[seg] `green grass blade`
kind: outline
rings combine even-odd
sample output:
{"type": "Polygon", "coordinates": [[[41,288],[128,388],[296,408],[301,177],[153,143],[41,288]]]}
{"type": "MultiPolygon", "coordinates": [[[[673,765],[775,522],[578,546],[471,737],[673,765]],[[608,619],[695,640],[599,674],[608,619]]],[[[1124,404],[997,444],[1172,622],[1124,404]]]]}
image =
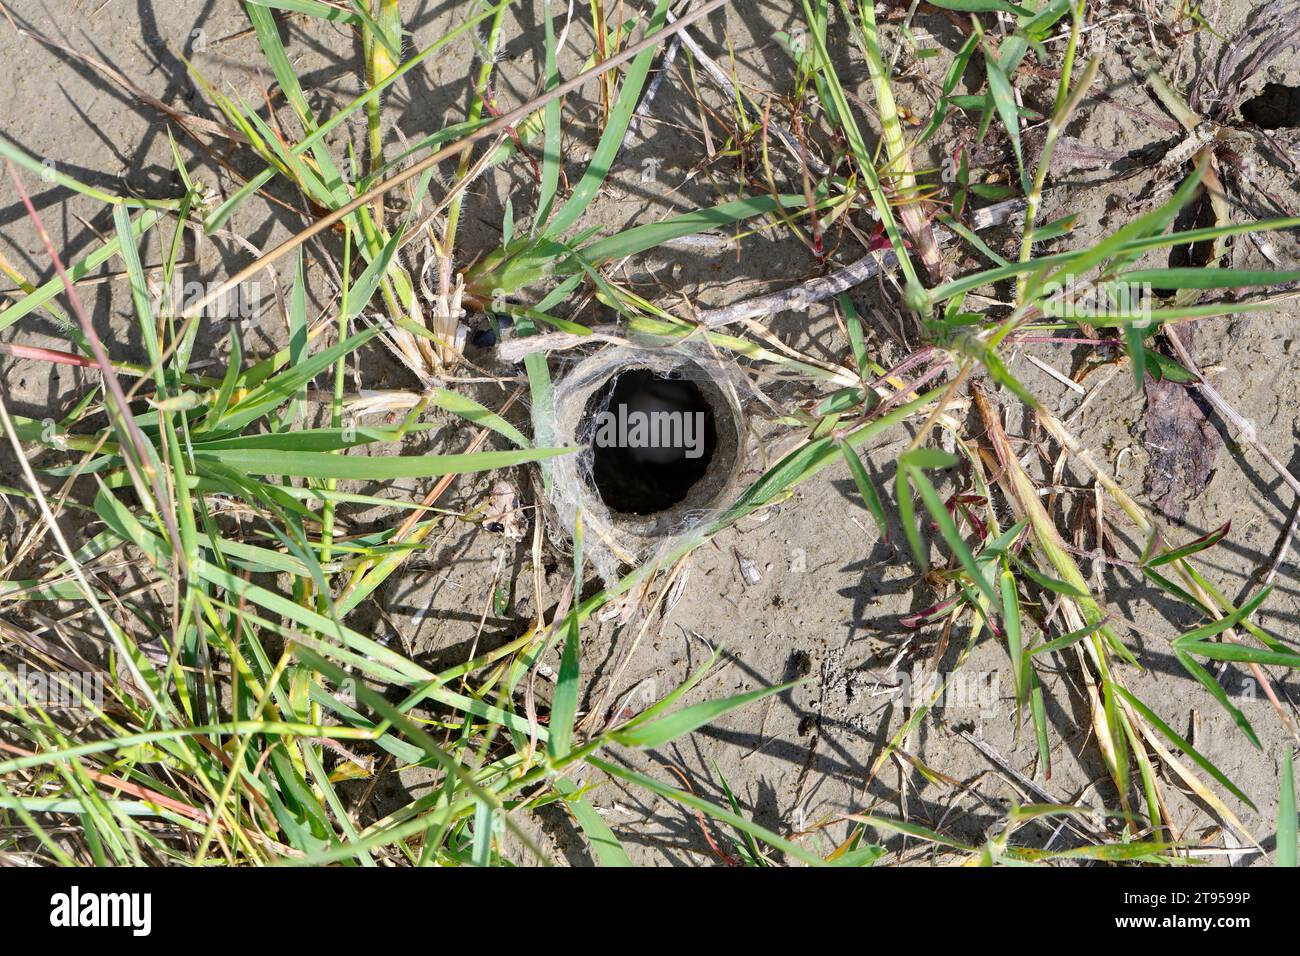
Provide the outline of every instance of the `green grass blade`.
{"type": "Polygon", "coordinates": [[[1252,801],[1216,766],[1178,734],[1153,711],[1129,691],[1115,684],[1115,690],[1163,735],[1235,796],[1253,809],[1257,809],[1252,801]]]}
{"type": "Polygon", "coordinates": [[[606,867],[629,867],[633,865],[622,845],[604,820],[587,801],[580,796],[577,788],[567,778],[557,777],[552,784],[564,797],[564,802],[588,840],[599,862],[606,867]]]}
{"type": "MultiPolygon", "coordinates": [[[[615,105],[611,111],[597,147],[585,172],[570,196],[545,229],[544,235],[551,238],[558,237],[574,224],[595,198],[598,190],[605,180],[622,145],[624,138],[656,51],[653,46],[643,51],[634,58],[623,79],[615,105]]],[[[669,0],[658,0],[650,19],[649,32],[654,33],[662,28],[669,0]]]]}
{"type": "Polygon", "coordinates": [[[215,455],[195,449],[195,461],[200,466],[209,461],[247,475],[276,475],[320,479],[386,480],[409,477],[428,477],[495,470],[572,453],[576,449],[566,448],[525,449],[444,455],[387,457],[343,456],[320,452],[300,452],[263,449],[227,449],[215,455]]]}
{"type": "Polygon", "coordinates": [[[785,691],[800,682],[794,682],[763,688],[722,699],[707,701],[688,706],[659,719],[616,730],[611,733],[612,739],[626,746],[645,748],[658,747],[711,722],[731,711],[754,701],[785,691]]]}
{"type": "Polygon", "coordinates": [[[1284,752],[1278,811],[1276,861],[1276,866],[1295,868],[1297,864],[1298,837],[1297,832],[1297,812],[1292,752],[1289,746],[1284,752]]]}

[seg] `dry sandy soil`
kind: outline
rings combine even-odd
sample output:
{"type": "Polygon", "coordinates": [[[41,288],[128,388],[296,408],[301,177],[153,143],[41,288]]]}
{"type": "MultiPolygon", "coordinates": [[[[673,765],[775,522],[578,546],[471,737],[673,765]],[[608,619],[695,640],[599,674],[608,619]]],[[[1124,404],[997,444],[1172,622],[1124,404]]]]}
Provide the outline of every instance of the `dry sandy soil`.
{"type": "MultiPolygon", "coordinates": [[[[965,632],[906,628],[901,621],[936,600],[899,544],[882,542],[843,468],[830,468],[785,500],[695,551],[681,602],[651,622],[621,676],[619,694],[649,679],[662,694],[699,665],[712,645],[725,647],[727,664],[691,695],[702,700],[805,676],[803,684],[636,760],[642,770],[723,802],[724,777],[748,815],[786,835],[847,811],[875,810],[976,840],[998,826],[1012,800],[1037,800],[976,745],[977,740],[1060,802],[1113,805],[1113,791],[1096,751],[1076,675],[1048,672],[1048,718],[1054,730],[1051,775],[1039,766],[1031,729],[1015,725],[1007,653],[987,638],[966,663],[968,695],[937,710],[905,744],[915,763],[892,759],[872,778],[867,769],[907,714],[899,677],[916,669],[950,671],[965,632]],[[741,557],[761,572],[756,584],[741,577],[741,557]]],[[[1088,401],[1014,352],[1007,361],[1141,501],[1159,506],[1173,540],[1188,540],[1232,521],[1231,533],[1204,563],[1220,589],[1235,599],[1268,564],[1294,502],[1285,485],[1213,414],[1206,428],[1221,440],[1204,490],[1162,492],[1146,403],[1126,370],[1087,376],[1088,401]]],[[[88,183],[163,196],[175,188],[165,123],[158,113],[64,52],[19,36],[0,19],[0,133],[88,183]]],[[[4,0],[13,21],[109,64],[140,88],[187,111],[214,116],[180,59],[190,56],[210,81],[255,103],[270,81],[241,10],[230,2],[157,3],[152,0],[4,0]]],[[[429,662],[447,664],[520,633],[532,615],[529,553],[469,524],[450,528],[350,621],[429,662]],[[479,624],[499,576],[512,593],[510,611],[479,624]]],[[[1101,571],[1111,612],[1144,668],[1131,685],[1251,795],[1259,810],[1233,806],[1271,852],[1283,731],[1267,700],[1234,668],[1221,678],[1260,733],[1265,749],[1255,751],[1169,652],[1168,639],[1196,623],[1188,611],[1153,593],[1130,568],[1112,564],[1101,571]]],[[[1109,95],[1089,99],[1067,132],[1094,153],[1054,173],[1045,220],[1078,212],[1074,245],[1127,222],[1148,198],[1153,150],[1178,142],[1127,53],[1149,36],[1146,21],[1117,6],[1107,22],[1098,87],[1109,95]]],[[[587,222],[609,231],[714,201],[736,176],[733,161],[707,158],[696,105],[673,73],[587,222]]],[[[1292,470],[1300,470],[1297,436],[1300,378],[1296,304],[1289,301],[1272,313],[1200,323],[1195,352],[1220,391],[1292,470]]],[[[646,295],[715,306],[815,276],[820,268],[804,246],[788,238],[757,237],[742,248],[662,250],[624,266],[646,295]]],[[[718,861],[698,819],[681,809],[610,783],[591,798],[639,862],[679,865],[718,861]]],[[[719,58],[732,49],[740,81],[752,89],[784,91],[791,69],[773,35],[795,22],[788,3],[737,3],[694,33],[719,58]]],[[[414,140],[462,113],[474,50],[455,44],[385,100],[386,136],[414,140]]],[[[318,107],[336,106],[358,89],[359,52],[343,31],[295,16],[284,28],[289,50],[318,107]]],[[[476,185],[467,204],[461,251],[466,260],[499,242],[502,202],[511,195],[517,217],[532,210],[529,172],[518,162],[501,167],[476,185]]],[[[4,359],[0,381],[16,411],[39,419],[81,395],[79,371],[4,359]]],[[[27,178],[57,247],[79,258],[111,224],[101,206],[27,178]]],[[[853,291],[884,365],[919,337],[890,282],[872,282],[853,291]]],[[[533,93],[539,45],[529,3],[512,14],[497,96],[512,106],[533,93]]],[[[778,338],[811,355],[841,360],[849,348],[829,307],[772,316],[766,321],[778,338]]],[[[1236,215],[1294,214],[1300,207],[1288,162],[1252,147],[1249,201],[1236,215]]],[[[28,274],[47,277],[51,268],[8,180],[0,190],[0,253],[28,274]]],[[[1221,46],[1204,30],[1180,38],[1157,28],[1173,85],[1185,91],[1211,68],[1221,46]]],[[[584,629],[583,671],[597,696],[636,634],[613,619],[584,629]]],[[[121,282],[93,285],[94,316],[117,358],[138,355],[139,343],[123,337],[129,305],[121,282]]],[[[301,226],[286,209],[249,203],[231,221],[230,229],[263,250],[301,226]]],[[[1300,637],[1300,589],[1289,557],[1260,621],[1290,641],[1300,637]]],[[[405,17],[420,47],[465,15],[459,3],[414,2],[405,17]]],[[[595,140],[590,88],[566,106],[568,156],[575,171],[595,140]]],[[[901,102],[925,116],[950,53],[916,66],[899,84],[901,102]]],[[[566,816],[557,811],[539,816],[539,840],[560,860],[590,863],[566,816]]],[[[373,818],[425,791],[425,779],[389,774],[370,790],[363,813],[373,818]]],[[[791,440],[756,402],[749,410],[761,441],[746,473],[756,476],[791,440]]],[[[1092,493],[1090,476],[1066,462],[1053,505],[1063,524],[1092,493]]],[[[366,387],[412,387],[402,367],[376,347],[355,372],[366,387]]],[[[218,240],[199,250],[195,275],[207,280],[249,260],[249,250],[218,240]]],[[[1188,799],[1171,807],[1188,840],[1224,845],[1217,821],[1188,799]]],[[[1233,1],[1203,6],[1205,18],[1226,38],[1241,32],[1254,4],[1233,1]]],[[[30,318],[2,335],[56,347],[66,341],[50,321],[30,318]]],[[[269,313],[246,337],[248,351],[263,354],[285,339],[279,319],[269,313]]],[[[1069,376],[1088,356],[1066,346],[1042,346],[1034,356],[1069,376]]],[[[869,451],[870,465],[890,488],[903,436],[869,451]]],[[[915,21],[950,52],[957,34],[948,19],[925,7],[915,21]]],[[[413,441],[411,451],[456,446],[466,434],[450,423],[413,441]]],[[[1291,51],[1252,82],[1300,81],[1300,60],[1291,51]]],[[[483,499],[490,482],[460,480],[447,505],[464,509],[483,499]]],[[[787,405],[813,395],[806,384],[761,382],[770,396],[787,405]]],[[[229,191],[210,159],[177,137],[200,176],[229,191]]],[[[1004,397],[1011,435],[1050,448],[1004,397]]],[[[1243,240],[1233,253],[1236,267],[1269,267],[1258,244],[1243,240]]],[[[1300,120],[1296,114],[1275,131],[1277,149],[1294,158],[1300,120]]],[[[1299,266],[1294,235],[1281,235],[1270,250],[1284,269],[1299,266]]],[[[853,58],[844,74],[861,95],[870,96],[865,66],[853,58]]],[[[893,860],[923,861],[925,848],[892,840],[893,860]]],[[[1027,85],[1027,99],[1048,106],[1054,84],[1027,85]]],[[[1013,234],[993,230],[986,240],[1011,255],[1013,234]]],[[[422,482],[398,482],[384,493],[422,495],[422,482]]],[[[0,458],[0,483],[21,483],[12,462],[0,458]]],[[[823,852],[849,832],[843,823],[826,831],[823,852]]],[[[928,159],[937,166],[954,141],[948,132],[928,159]]],[[[479,364],[506,375],[487,350],[470,355],[479,364]]],[[[499,402],[505,385],[488,385],[479,396],[499,402]]],[[[559,592],[565,558],[547,582],[559,592]]],[[[1300,701],[1296,677],[1282,688],[1300,701]]],[[[952,254],[955,270],[975,265],[952,254]]],[[[359,145],[364,130],[344,129],[359,145]]]]}

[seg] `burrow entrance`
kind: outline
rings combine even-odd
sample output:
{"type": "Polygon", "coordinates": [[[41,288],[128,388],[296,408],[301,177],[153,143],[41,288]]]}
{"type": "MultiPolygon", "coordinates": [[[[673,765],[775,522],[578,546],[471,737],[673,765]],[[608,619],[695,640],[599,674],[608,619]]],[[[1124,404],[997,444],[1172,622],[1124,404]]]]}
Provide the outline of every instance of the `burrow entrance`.
{"type": "Polygon", "coordinates": [[[644,516],[662,512],[686,500],[693,487],[710,471],[718,441],[714,408],[699,386],[692,380],[637,367],[617,374],[591,395],[585,410],[583,431],[590,431],[592,454],[590,482],[604,503],[614,512],[644,516]]]}
{"type": "Polygon", "coordinates": [[[1278,83],[1267,83],[1260,94],[1242,104],[1241,113],[1244,119],[1265,130],[1274,130],[1300,126],[1300,88],[1278,83]]]}

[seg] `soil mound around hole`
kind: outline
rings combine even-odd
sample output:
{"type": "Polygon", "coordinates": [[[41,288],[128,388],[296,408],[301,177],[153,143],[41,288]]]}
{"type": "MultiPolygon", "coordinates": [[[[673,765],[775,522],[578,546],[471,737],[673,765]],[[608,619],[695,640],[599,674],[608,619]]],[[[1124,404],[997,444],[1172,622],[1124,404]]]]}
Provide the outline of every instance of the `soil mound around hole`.
{"type": "Polygon", "coordinates": [[[584,532],[584,551],[607,583],[616,579],[620,566],[638,566],[658,552],[667,552],[701,531],[730,504],[744,456],[743,415],[732,370],[710,354],[690,348],[657,349],[626,346],[607,349],[582,360],[557,378],[552,418],[534,409],[536,435],[553,437],[554,444],[580,446],[581,452],[552,460],[550,502],[554,518],[572,537],[580,514],[584,532]]]}

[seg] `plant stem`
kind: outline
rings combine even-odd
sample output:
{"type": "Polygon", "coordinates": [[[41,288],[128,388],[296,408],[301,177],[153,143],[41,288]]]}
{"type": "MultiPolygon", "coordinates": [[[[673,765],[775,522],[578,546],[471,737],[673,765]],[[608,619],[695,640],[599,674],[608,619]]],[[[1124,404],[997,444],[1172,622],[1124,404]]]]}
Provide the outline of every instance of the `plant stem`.
{"type": "MultiPolygon", "coordinates": [[[[350,284],[351,252],[351,231],[346,231],[344,238],[341,302],[339,312],[337,334],[339,343],[347,339],[348,314],[348,299],[350,284]]],[[[346,356],[341,355],[335,364],[334,389],[332,399],[331,424],[335,429],[342,426],[346,370],[346,356]]],[[[323,566],[331,560],[334,531],[335,501],[327,496],[323,505],[320,561],[323,566]]],[[[332,491],[337,490],[337,479],[330,478],[325,480],[325,490],[332,491]]],[[[327,595],[321,594],[318,598],[319,610],[324,614],[327,604],[327,595]]]]}
{"type": "MultiPolygon", "coordinates": [[[[1072,10],[1072,24],[1063,64],[1052,117],[1047,127],[1043,147],[1038,160],[1031,191],[1027,197],[1027,206],[1020,251],[1020,262],[1028,261],[1032,253],[1034,228],[1042,200],[1042,193],[1056,141],[1096,76],[1100,60],[1096,57],[1088,64],[1077,88],[1070,94],[1070,82],[1087,0],[1080,0],[1072,10]]],[[[1017,281],[1017,302],[1023,304],[1029,278],[1023,274],[1017,281]]]]}
{"type": "MultiPolygon", "coordinates": [[[[505,7],[501,7],[495,13],[491,21],[483,59],[474,87],[474,97],[467,114],[467,122],[476,123],[480,121],[485,107],[487,91],[494,65],[494,57],[499,44],[505,7]]],[[[448,209],[442,253],[450,258],[454,247],[463,196],[463,192],[456,196],[448,209]]],[[[468,174],[473,152],[467,149],[462,153],[457,170],[457,180],[461,180],[468,174]]]]}

